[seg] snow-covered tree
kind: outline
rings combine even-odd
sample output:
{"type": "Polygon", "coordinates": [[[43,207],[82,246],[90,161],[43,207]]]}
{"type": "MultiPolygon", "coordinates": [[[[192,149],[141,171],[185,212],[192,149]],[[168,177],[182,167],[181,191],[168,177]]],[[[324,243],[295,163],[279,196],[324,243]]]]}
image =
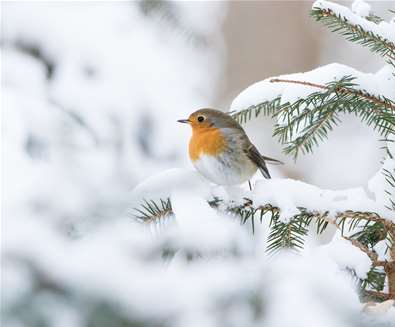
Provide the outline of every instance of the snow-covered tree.
{"type": "MultiPolygon", "coordinates": [[[[217,189],[211,191],[207,199],[209,205],[222,213],[238,217],[243,224],[251,224],[253,232],[256,228],[256,221],[269,221],[266,249],[269,253],[277,252],[282,249],[302,250],[307,236],[313,233],[321,234],[330,226],[335,232],[330,243],[346,241],[370,259],[369,269],[362,273],[355,268],[352,257],[344,257],[344,265],[359,282],[361,299],[381,301],[395,298],[395,85],[395,21],[387,22],[372,13],[368,4],[359,0],[354,3],[352,10],[331,2],[317,0],[312,7],[311,16],[348,40],[363,45],[384,58],[385,65],[377,73],[363,73],[347,66],[336,63],[323,66],[308,72],[272,77],[252,85],[240,94],[231,105],[230,114],[242,124],[261,115],[269,115],[277,120],[274,130],[274,135],[284,147],[284,152],[297,158],[302,154],[309,153],[330,135],[330,131],[341,123],[341,114],[352,114],[379,132],[382,137],[382,144],[386,149],[386,156],[382,162],[382,168],[368,183],[368,193],[361,188],[337,191],[322,190],[299,181],[279,179],[257,181],[253,191],[227,192],[218,193],[217,189]]],[[[159,203],[148,199],[138,208],[140,220],[154,222],[174,214],[177,221],[177,213],[172,210],[172,195],[159,203]]],[[[149,189],[145,189],[144,198],[149,199],[149,189]]]]}
{"type": "Polygon", "coordinates": [[[376,74],[367,74],[339,64],[328,65],[306,73],[272,77],[249,87],[233,101],[229,112],[242,123],[266,113],[278,120],[274,133],[285,146],[286,152],[295,156],[312,151],[340,121],[338,113],[351,113],[379,131],[387,151],[382,168],[370,181],[368,186],[336,191],[323,190],[299,181],[287,179],[257,180],[251,192],[245,186],[226,188],[212,185],[195,171],[176,168],[149,177],[126,196],[124,190],[142,176],[151,175],[160,161],[163,169],[182,163],[182,158],[172,151],[182,138],[168,126],[195,106],[205,106],[213,92],[205,74],[215,77],[218,64],[210,35],[216,35],[224,8],[222,3],[208,10],[196,3],[145,1],[115,3],[2,3],[2,52],[3,168],[2,299],[1,318],[3,326],[286,326],[390,326],[395,320],[395,311],[389,298],[393,298],[394,232],[394,113],[395,91],[394,63],[395,23],[383,21],[370,13],[368,5],[359,0],[353,4],[354,13],[345,7],[322,1],[314,3],[312,15],[353,41],[364,44],[385,59],[386,65],[376,74]],[[131,214],[119,215],[123,203],[130,204],[131,214]],[[361,306],[368,298],[376,301],[361,306]]]}

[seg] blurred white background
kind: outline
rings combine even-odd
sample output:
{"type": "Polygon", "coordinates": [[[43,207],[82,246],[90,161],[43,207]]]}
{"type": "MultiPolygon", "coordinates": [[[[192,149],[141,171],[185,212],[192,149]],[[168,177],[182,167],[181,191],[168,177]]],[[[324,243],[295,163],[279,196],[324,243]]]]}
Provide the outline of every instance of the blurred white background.
{"type": "Polygon", "coordinates": [[[93,216],[111,217],[126,199],[126,192],[147,176],[166,168],[185,164],[184,147],[189,132],[177,125],[176,120],[187,115],[193,109],[213,102],[222,69],[221,60],[223,53],[221,26],[226,10],[226,3],[182,3],[144,1],[128,3],[85,3],[81,2],[61,3],[2,3],[2,37],[3,71],[2,76],[4,204],[8,214],[26,210],[39,213],[40,217],[56,215],[64,223],[71,219],[83,220],[93,216]]]}

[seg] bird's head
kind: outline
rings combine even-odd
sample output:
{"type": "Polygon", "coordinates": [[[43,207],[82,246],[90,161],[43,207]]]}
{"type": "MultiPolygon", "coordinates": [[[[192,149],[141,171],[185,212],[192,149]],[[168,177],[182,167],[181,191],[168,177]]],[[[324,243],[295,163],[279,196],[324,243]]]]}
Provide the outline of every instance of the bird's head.
{"type": "Polygon", "coordinates": [[[202,131],[211,129],[222,128],[232,128],[241,129],[240,125],[229,115],[221,111],[213,109],[199,109],[191,114],[187,119],[182,119],[177,122],[183,123],[187,123],[192,127],[193,131],[202,131]]]}

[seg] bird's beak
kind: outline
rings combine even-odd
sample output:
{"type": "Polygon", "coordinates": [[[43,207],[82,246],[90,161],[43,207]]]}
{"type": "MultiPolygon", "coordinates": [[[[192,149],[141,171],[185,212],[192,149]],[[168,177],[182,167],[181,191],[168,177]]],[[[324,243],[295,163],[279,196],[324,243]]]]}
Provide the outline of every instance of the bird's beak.
{"type": "Polygon", "coordinates": [[[190,123],[190,120],[188,119],[179,119],[181,120],[177,120],[177,122],[184,123],[190,123]]]}

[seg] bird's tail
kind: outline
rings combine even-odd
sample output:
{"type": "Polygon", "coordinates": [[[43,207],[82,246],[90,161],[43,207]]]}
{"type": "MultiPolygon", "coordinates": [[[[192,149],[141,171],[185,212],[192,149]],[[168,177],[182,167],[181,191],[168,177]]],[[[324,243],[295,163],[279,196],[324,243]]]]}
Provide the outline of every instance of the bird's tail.
{"type": "Polygon", "coordinates": [[[276,159],[275,159],[261,155],[262,161],[260,166],[259,164],[259,169],[264,177],[267,179],[271,179],[270,173],[269,172],[266,166],[266,163],[271,164],[277,165],[284,164],[284,163],[276,159]]]}
{"type": "Polygon", "coordinates": [[[266,162],[270,164],[276,165],[280,165],[284,164],[283,162],[273,158],[267,157],[262,155],[262,157],[265,161],[266,162]]]}
{"type": "Polygon", "coordinates": [[[263,176],[267,179],[271,179],[271,176],[265,164],[262,165],[258,167],[263,176]]]}

